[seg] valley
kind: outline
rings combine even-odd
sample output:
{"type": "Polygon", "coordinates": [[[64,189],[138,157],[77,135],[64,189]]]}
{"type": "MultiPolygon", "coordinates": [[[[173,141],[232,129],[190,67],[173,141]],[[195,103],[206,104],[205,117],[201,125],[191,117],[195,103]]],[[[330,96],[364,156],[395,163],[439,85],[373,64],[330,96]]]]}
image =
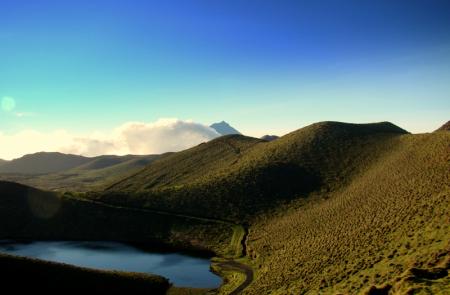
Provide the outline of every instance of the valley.
{"type": "Polygon", "coordinates": [[[212,293],[223,294],[333,294],[337,293],[360,294],[403,294],[409,292],[444,294],[448,291],[450,259],[449,213],[450,207],[450,133],[444,130],[426,134],[412,134],[388,122],[369,124],[353,124],[334,122],[321,122],[303,128],[270,142],[240,135],[226,135],[187,150],[158,157],[144,167],[96,190],[48,192],[9,182],[0,182],[0,220],[0,238],[36,240],[99,240],[135,243],[144,242],[169,248],[197,251],[213,254],[211,269],[222,276],[223,284],[216,290],[189,289],[172,287],[168,294],[212,293]]]}

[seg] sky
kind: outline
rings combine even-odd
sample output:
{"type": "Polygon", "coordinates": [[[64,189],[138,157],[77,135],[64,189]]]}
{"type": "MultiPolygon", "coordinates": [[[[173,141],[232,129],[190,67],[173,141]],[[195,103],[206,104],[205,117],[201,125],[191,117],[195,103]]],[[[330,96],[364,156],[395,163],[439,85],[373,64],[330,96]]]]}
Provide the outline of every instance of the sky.
{"type": "Polygon", "coordinates": [[[42,151],[61,151],[93,155],[104,153],[153,153],[186,148],[218,136],[207,125],[224,120],[246,135],[259,137],[265,134],[282,135],[315,122],[327,120],[362,123],[367,122],[390,121],[414,133],[431,132],[450,119],[450,1],[418,1],[414,0],[394,1],[337,0],[331,1],[273,0],[191,0],[146,1],[142,0],[1,0],[0,9],[0,158],[9,159],[28,153],[42,151]]]}

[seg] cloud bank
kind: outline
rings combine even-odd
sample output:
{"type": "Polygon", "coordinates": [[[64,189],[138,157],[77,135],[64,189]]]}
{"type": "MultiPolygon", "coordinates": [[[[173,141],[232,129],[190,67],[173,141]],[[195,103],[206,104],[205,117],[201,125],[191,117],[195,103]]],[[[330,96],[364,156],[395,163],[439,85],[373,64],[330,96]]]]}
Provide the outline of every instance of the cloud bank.
{"type": "Polygon", "coordinates": [[[76,135],[64,130],[57,130],[48,133],[44,133],[33,130],[26,130],[13,134],[5,134],[0,132],[0,159],[11,159],[20,157],[26,154],[43,151],[52,152],[59,152],[77,154],[87,156],[95,156],[107,154],[123,155],[128,154],[157,154],[172,151],[180,151],[220,136],[215,130],[205,125],[191,121],[187,121],[176,119],[160,119],[153,123],[137,122],[128,122],[116,128],[107,134],[95,133],[88,135],[76,135]]]}

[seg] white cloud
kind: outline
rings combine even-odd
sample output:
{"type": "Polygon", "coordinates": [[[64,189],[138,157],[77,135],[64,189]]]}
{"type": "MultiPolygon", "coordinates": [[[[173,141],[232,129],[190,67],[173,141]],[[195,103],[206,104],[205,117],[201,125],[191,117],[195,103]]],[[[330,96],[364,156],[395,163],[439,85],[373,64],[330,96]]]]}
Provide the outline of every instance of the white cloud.
{"type": "Polygon", "coordinates": [[[35,113],[29,112],[15,112],[14,114],[15,116],[20,118],[25,117],[30,117],[35,115],[35,113]]]}
{"type": "Polygon", "coordinates": [[[38,132],[33,130],[25,130],[15,134],[8,135],[0,132],[0,158],[7,159],[17,158],[25,154],[43,151],[57,151],[67,153],[79,154],[87,156],[95,156],[105,154],[115,154],[119,155],[130,154],[157,154],[170,151],[179,151],[220,136],[216,131],[205,125],[191,121],[186,121],[175,119],[160,119],[153,123],[135,122],[129,122],[122,125],[107,134],[96,133],[86,136],[75,135],[63,130],[58,130],[47,133],[38,132]]]}

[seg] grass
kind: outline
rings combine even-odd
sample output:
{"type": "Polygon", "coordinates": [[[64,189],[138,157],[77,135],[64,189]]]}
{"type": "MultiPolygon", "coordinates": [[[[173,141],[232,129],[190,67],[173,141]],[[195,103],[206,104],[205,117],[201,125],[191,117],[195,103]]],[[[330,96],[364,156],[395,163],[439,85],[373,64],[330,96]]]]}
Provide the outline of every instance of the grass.
{"type": "MultiPolygon", "coordinates": [[[[399,282],[404,272],[413,267],[428,269],[434,268],[449,258],[450,245],[449,224],[450,193],[449,184],[449,153],[450,133],[421,135],[405,135],[392,140],[387,152],[355,177],[351,183],[342,189],[321,196],[320,200],[302,206],[288,214],[276,214],[262,218],[251,227],[248,246],[260,269],[252,287],[247,290],[247,294],[264,294],[270,291],[274,294],[307,293],[311,294],[358,293],[372,286],[392,285],[392,292],[403,288],[399,282]]],[[[431,290],[441,283],[429,280],[421,288],[431,290]]]]}

